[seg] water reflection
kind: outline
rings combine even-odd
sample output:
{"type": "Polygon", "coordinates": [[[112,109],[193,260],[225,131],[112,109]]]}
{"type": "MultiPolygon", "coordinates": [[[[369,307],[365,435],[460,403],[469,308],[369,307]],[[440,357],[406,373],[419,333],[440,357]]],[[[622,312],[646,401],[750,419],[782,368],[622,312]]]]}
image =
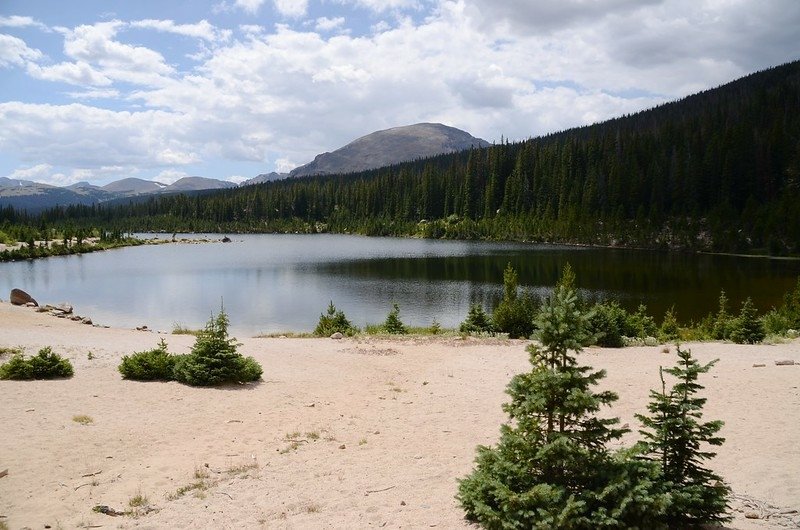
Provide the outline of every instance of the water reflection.
{"type": "Polygon", "coordinates": [[[762,310],[780,302],[781,294],[793,286],[800,271],[800,262],[718,256],[535,245],[380,238],[332,235],[236,235],[233,243],[159,245],[0,265],[0,294],[18,286],[44,302],[70,301],[78,311],[103,324],[130,327],[145,324],[156,329],[170,330],[176,324],[199,328],[223,300],[237,334],[248,335],[268,331],[313,329],[319,315],[331,299],[358,325],[381,322],[395,301],[401,306],[401,317],[410,325],[429,325],[434,317],[445,327],[456,326],[464,318],[470,303],[477,302],[491,308],[502,294],[502,272],[509,262],[518,270],[521,286],[544,297],[568,261],[576,271],[579,285],[588,298],[614,298],[630,309],[645,302],[657,319],[674,304],[681,320],[697,319],[715,308],[719,290],[724,288],[735,306],[749,295],[762,310]]]}

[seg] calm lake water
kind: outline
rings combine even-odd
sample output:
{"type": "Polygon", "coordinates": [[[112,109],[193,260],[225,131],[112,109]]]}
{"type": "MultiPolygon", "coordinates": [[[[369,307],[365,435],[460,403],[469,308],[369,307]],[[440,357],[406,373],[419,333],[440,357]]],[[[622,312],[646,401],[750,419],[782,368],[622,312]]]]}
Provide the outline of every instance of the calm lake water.
{"type": "Polygon", "coordinates": [[[200,328],[224,301],[233,333],[242,336],[286,330],[311,331],[331,299],[357,325],[382,322],[394,301],[401,307],[401,319],[409,325],[428,326],[435,317],[444,327],[457,327],[474,301],[490,309],[502,295],[502,272],[509,262],[518,270],[521,286],[545,296],[568,261],[576,271],[579,285],[586,296],[617,299],[628,309],[645,302],[659,322],[665,310],[674,305],[681,321],[698,318],[715,309],[720,289],[725,289],[736,310],[744,297],[751,296],[761,311],[780,303],[782,294],[794,286],[800,273],[800,261],[505,243],[464,242],[330,235],[235,235],[232,243],[174,244],[127,248],[84,255],[0,264],[0,297],[7,299],[10,288],[23,288],[41,303],[70,302],[78,314],[90,316],[97,324],[126,327],[145,325],[157,330],[170,330],[176,325],[200,328]]]}

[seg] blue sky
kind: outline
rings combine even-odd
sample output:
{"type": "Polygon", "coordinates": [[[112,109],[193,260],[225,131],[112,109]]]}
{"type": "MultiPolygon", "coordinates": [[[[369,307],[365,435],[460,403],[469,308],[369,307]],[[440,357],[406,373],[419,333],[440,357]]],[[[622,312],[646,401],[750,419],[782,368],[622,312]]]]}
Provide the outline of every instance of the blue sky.
{"type": "Polygon", "coordinates": [[[286,0],[36,1],[2,0],[0,12],[0,176],[65,185],[79,181],[101,184],[131,176],[168,182],[191,174],[238,181],[269,171],[287,171],[371,131],[420,122],[443,122],[494,142],[502,137],[518,140],[639,110],[732,80],[748,73],[800,58],[800,3],[795,0],[454,0],[286,0]]]}

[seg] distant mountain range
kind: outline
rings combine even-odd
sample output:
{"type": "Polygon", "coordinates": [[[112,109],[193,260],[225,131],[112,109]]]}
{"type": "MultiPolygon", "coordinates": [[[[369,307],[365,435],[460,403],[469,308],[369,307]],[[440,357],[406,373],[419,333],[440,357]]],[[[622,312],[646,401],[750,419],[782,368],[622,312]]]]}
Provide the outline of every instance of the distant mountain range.
{"type": "Polygon", "coordinates": [[[100,187],[87,182],[80,182],[64,187],[59,187],[37,182],[0,177],[0,207],[11,205],[17,209],[24,209],[34,213],[53,206],[74,204],[87,205],[96,204],[124,198],[166,193],[180,193],[237,187],[235,183],[200,177],[184,177],[170,185],[137,178],[126,178],[100,187]]]}
{"type": "Polygon", "coordinates": [[[412,125],[393,128],[372,133],[362,137],[333,152],[320,154],[311,162],[295,169],[289,173],[291,177],[353,173],[447,153],[467,150],[473,147],[489,147],[489,143],[462,130],[436,123],[420,123],[412,125]]]}
{"type": "MultiPolygon", "coordinates": [[[[350,173],[383,167],[399,163],[477,147],[487,147],[489,143],[464,131],[440,124],[420,123],[375,132],[360,138],[332,152],[317,155],[313,161],[297,168],[288,174],[273,172],[259,175],[243,182],[239,186],[254,185],[290,177],[300,177],[313,175],[350,173]]],[[[217,179],[196,176],[182,178],[169,185],[137,178],[125,178],[99,187],[88,182],[80,182],[64,187],[59,187],[37,182],[0,177],[0,208],[8,205],[34,213],[53,206],[76,204],[87,205],[103,203],[116,200],[157,194],[192,193],[238,187],[234,183],[217,179]]]]}

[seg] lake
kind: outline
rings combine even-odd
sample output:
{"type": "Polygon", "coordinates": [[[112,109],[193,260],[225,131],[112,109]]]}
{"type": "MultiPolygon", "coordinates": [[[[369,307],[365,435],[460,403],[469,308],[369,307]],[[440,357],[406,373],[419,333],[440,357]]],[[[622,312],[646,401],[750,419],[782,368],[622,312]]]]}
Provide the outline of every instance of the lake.
{"type": "Polygon", "coordinates": [[[509,262],[518,270],[521,286],[539,295],[547,295],[567,261],[576,270],[578,286],[587,297],[614,298],[629,310],[644,302],[659,323],[665,311],[674,304],[681,322],[699,318],[716,308],[720,289],[725,289],[735,311],[748,295],[762,311],[780,303],[783,293],[795,286],[800,270],[800,261],[531,244],[380,238],[328,234],[320,235],[234,235],[232,243],[168,244],[126,248],[83,255],[0,264],[0,294],[5,300],[13,287],[24,289],[41,303],[70,302],[78,314],[92,317],[95,323],[123,327],[147,326],[168,332],[176,325],[199,329],[223,302],[234,334],[249,336],[264,332],[311,331],[331,299],[357,326],[382,322],[394,302],[399,303],[401,319],[408,325],[429,326],[434,318],[444,327],[456,327],[464,319],[471,303],[480,302],[488,309],[502,297],[502,272],[509,262]]]}

